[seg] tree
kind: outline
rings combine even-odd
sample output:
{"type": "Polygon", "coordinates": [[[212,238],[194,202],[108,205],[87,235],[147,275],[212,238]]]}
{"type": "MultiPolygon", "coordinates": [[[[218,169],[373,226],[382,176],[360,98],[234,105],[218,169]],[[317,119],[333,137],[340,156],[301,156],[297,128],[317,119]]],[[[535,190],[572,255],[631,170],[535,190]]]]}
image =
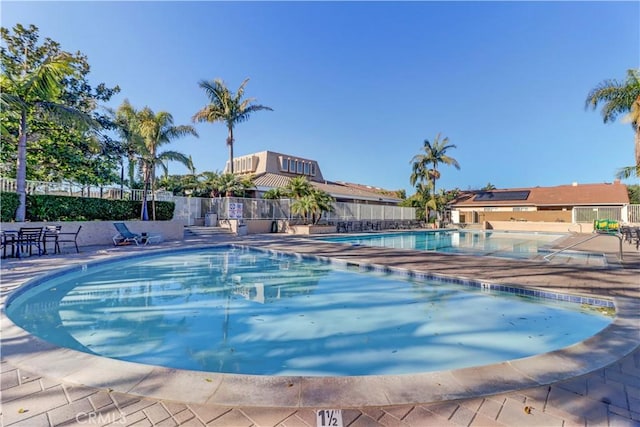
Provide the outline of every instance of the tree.
{"type": "MultiPolygon", "coordinates": [[[[46,37],[41,44],[37,27],[31,24],[27,29],[19,23],[13,27],[13,34],[6,28],[0,28],[3,44],[0,49],[2,74],[0,121],[2,134],[0,153],[3,174],[16,176],[19,194],[27,195],[23,185],[27,179],[46,180],[50,181],[67,179],[89,185],[112,183],[118,178],[114,172],[117,164],[117,144],[100,131],[110,125],[109,120],[98,112],[98,102],[110,100],[111,96],[119,91],[119,87],[109,88],[102,83],[93,88],[87,80],[90,69],[86,56],[78,52],[74,54],[63,51],[58,43],[46,37]]],[[[19,207],[16,218],[22,218],[24,212],[19,207]]]]}
{"type": "Polygon", "coordinates": [[[632,124],[635,135],[635,166],[624,167],[618,171],[617,176],[623,178],[627,178],[633,175],[640,177],[640,70],[636,69],[629,69],[627,72],[627,77],[624,82],[608,79],[601,82],[593,89],[589,93],[585,103],[585,107],[595,109],[602,103],[602,108],[601,112],[604,123],[613,122],[621,115],[625,115],[624,121],[632,124]]]}
{"type": "Polygon", "coordinates": [[[290,198],[298,199],[303,197],[311,193],[313,187],[307,179],[303,176],[298,176],[291,179],[288,184],[284,187],[288,193],[290,198]]]}
{"type": "Polygon", "coordinates": [[[497,189],[495,188],[497,187],[489,182],[486,185],[480,189],[483,191],[489,191],[497,189]]]}
{"type": "Polygon", "coordinates": [[[422,150],[425,153],[416,155],[412,158],[412,173],[410,177],[410,181],[411,185],[427,182],[431,196],[426,205],[426,219],[429,220],[429,209],[437,210],[436,189],[436,180],[441,177],[438,167],[441,164],[451,165],[460,170],[460,165],[456,159],[449,156],[445,153],[450,149],[457,147],[453,144],[449,144],[449,139],[446,137],[440,141],[440,132],[435,137],[433,144],[429,140],[424,139],[422,150]]]}
{"type": "Polygon", "coordinates": [[[124,159],[127,158],[128,180],[128,184],[130,188],[134,188],[135,184],[135,175],[137,160],[137,151],[144,143],[143,137],[137,130],[139,112],[130,103],[126,98],[116,111],[109,110],[116,131],[120,137],[120,148],[119,152],[121,156],[120,164],[121,168],[120,180],[122,189],[124,178],[124,159]]]}
{"type": "Polygon", "coordinates": [[[254,112],[263,110],[274,111],[269,107],[258,104],[253,104],[256,98],[251,98],[243,99],[245,87],[250,79],[245,79],[237,90],[235,94],[231,92],[223,81],[219,79],[210,81],[201,80],[198,85],[204,90],[209,99],[210,103],[195,114],[192,118],[193,122],[206,122],[211,123],[222,122],[226,124],[228,132],[226,141],[229,151],[230,173],[234,174],[233,152],[234,140],[234,128],[236,124],[246,121],[254,112]]]}
{"type": "Polygon", "coordinates": [[[221,174],[217,172],[207,172],[200,175],[205,178],[206,188],[209,189],[212,197],[218,197],[222,195],[226,197],[246,197],[246,191],[254,187],[254,185],[251,178],[242,177],[229,173],[221,174]]]}
{"type": "Polygon", "coordinates": [[[289,193],[284,188],[280,187],[276,188],[272,188],[266,191],[262,196],[263,199],[272,200],[276,200],[289,197],[289,193]]]}
{"type": "MultiPolygon", "coordinates": [[[[147,191],[155,188],[156,167],[166,171],[166,161],[178,161],[190,169],[193,168],[190,158],[182,153],[172,150],[159,152],[160,147],[169,143],[178,138],[189,135],[199,137],[192,125],[174,125],[173,117],[170,113],[162,111],[156,114],[149,107],[145,107],[137,114],[136,131],[142,137],[143,143],[136,147],[142,167],[144,187],[143,198],[143,213],[146,206],[145,200],[147,191]]],[[[155,221],[155,196],[152,192],[153,219],[155,221]]]]}
{"type": "Polygon", "coordinates": [[[332,196],[325,192],[316,188],[303,176],[299,176],[291,179],[286,186],[272,189],[263,194],[263,199],[271,199],[290,198],[294,200],[291,206],[292,213],[300,215],[307,224],[311,218],[312,224],[316,224],[321,218],[323,213],[333,211],[333,204],[335,200],[332,196]]]}
{"type": "MultiPolygon", "coordinates": [[[[16,40],[23,40],[24,52],[15,51],[19,43],[13,43],[1,48],[1,59],[2,73],[0,77],[1,105],[3,110],[18,117],[19,122],[16,169],[17,192],[19,199],[19,206],[16,212],[15,220],[21,222],[25,220],[26,210],[26,196],[28,121],[29,117],[37,116],[44,117],[54,117],[65,122],[74,122],[81,123],[88,127],[92,124],[91,118],[83,112],[64,103],[64,79],[74,75],[76,71],[73,66],[76,61],[73,56],[65,52],[47,56],[41,60],[35,60],[30,56],[38,39],[36,26],[31,26],[28,31],[19,24],[15,27],[16,40]]],[[[2,28],[2,37],[5,41],[12,40],[6,29],[2,28]]]]}

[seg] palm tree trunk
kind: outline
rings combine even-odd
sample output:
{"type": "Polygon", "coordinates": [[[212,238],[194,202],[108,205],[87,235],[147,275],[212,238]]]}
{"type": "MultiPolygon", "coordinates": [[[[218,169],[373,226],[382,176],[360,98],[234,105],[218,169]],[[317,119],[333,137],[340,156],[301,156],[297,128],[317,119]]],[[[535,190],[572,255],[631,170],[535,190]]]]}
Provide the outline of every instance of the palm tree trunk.
{"type": "Polygon", "coordinates": [[[123,190],[124,184],[124,157],[121,157],[120,161],[121,165],[120,178],[120,199],[124,199],[124,188],[123,190]]]}
{"type": "Polygon", "coordinates": [[[151,183],[152,203],[152,220],[154,221],[156,220],[156,216],[155,195],[155,165],[150,169],[152,169],[151,174],[151,183]]]}
{"type": "Polygon", "coordinates": [[[234,172],[234,165],[233,138],[233,128],[232,126],[228,126],[228,134],[227,143],[229,147],[230,170],[230,173],[233,174],[234,172]]]}
{"type": "Polygon", "coordinates": [[[136,161],[132,153],[129,155],[128,164],[129,188],[133,189],[135,178],[136,161]]]}
{"type": "Polygon", "coordinates": [[[25,221],[26,215],[26,158],[27,146],[26,148],[27,140],[27,123],[26,110],[22,109],[21,113],[20,130],[18,143],[17,162],[17,170],[16,174],[17,188],[16,190],[19,198],[19,205],[16,211],[15,218],[16,222],[21,222],[25,221]]]}
{"type": "Polygon", "coordinates": [[[143,182],[144,180],[143,189],[142,206],[141,211],[141,220],[148,220],[148,212],[146,212],[147,208],[147,194],[149,183],[149,170],[147,165],[143,165],[143,182]],[[145,211],[147,215],[146,214],[147,218],[145,218],[145,211]]]}
{"type": "Polygon", "coordinates": [[[636,167],[640,167],[640,122],[636,124],[635,141],[635,155],[636,167]]]}

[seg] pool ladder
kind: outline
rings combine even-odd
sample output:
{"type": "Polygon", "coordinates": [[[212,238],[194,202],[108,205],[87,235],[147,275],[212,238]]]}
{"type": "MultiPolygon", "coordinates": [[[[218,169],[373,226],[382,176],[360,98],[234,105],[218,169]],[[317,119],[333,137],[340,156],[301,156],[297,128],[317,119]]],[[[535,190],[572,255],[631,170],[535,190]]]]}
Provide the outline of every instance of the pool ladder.
{"type": "Polygon", "coordinates": [[[619,259],[621,263],[623,260],[623,238],[620,233],[602,232],[594,232],[595,234],[577,242],[572,244],[571,245],[551,253],[544,256],[543,259],[546,261],[550,261],[551,258],[560,253],[567,250],[600,236],[614,236],[619,238],[619,254],[620,252],[619,259]]]}

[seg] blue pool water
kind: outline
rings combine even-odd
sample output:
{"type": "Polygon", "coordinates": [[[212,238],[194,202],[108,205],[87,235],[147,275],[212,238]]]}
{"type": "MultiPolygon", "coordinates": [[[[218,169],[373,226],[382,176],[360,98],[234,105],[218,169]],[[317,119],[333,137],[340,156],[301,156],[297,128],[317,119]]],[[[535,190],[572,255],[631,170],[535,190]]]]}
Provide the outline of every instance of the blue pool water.
{"type": "Polygon", "coordinates": [[[20,291],[9,299],[6,312],[13,322],[33,334],[58,345],[111,358],[182,369],[245,374],[333,376],[412,373],[443,370],[494,363],[554,350],[583,340],[604,328],[613,319],[578,304],[558,303],[499,292],[485,292],[456,284],[412,279],[400,275],[349,268],[303,258],[236,247],[219,247],[151,255],[92,265],[48,279],[20,291]]]}
{"type": "Polygon", "coordinates": [[[452,253],[456,253],[513,258],[532,258],[541,254],[545,255],[549,252],[547,248],[555,241],[567,235],[565,234],[543,233],[506,232],[494,231],[438,230],[426,231],[416,231],[361,235],[323,237],[319,240],[331,242],[393,248],[452,253]]]}

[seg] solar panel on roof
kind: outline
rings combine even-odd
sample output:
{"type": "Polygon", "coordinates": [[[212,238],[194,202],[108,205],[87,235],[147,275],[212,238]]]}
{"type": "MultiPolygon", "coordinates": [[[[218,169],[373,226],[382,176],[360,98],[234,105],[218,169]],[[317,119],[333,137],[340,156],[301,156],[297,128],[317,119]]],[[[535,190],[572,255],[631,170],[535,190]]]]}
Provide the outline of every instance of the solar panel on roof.
{"type": "Polygon", "coordinates": [[[476,194],[473,201],[511,201],[526,200],[530,193],[529,189],[525,191],[499,191],[501,192],[487,191],[481,192],[476,194]]]}

